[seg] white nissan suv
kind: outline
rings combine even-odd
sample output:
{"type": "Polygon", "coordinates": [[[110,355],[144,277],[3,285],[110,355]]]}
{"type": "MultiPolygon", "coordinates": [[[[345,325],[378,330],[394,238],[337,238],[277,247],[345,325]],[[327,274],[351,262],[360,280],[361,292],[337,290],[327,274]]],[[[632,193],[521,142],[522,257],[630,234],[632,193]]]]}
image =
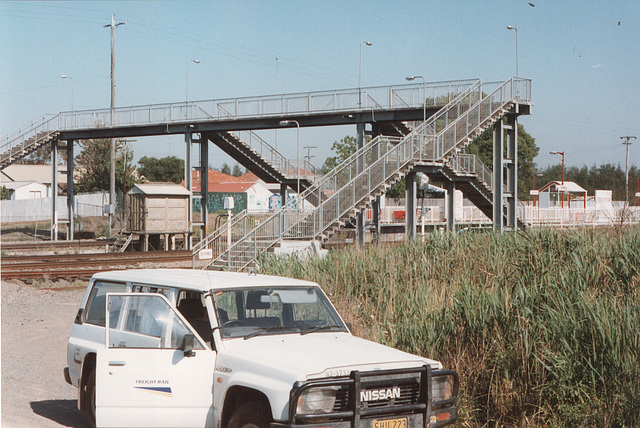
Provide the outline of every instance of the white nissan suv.
{"type": "Polygon", "coordinates": [[[456,372],[443,369],[439,362],[413,355],[353,336],[318,284],[295,279],[252,274],[172,269],[106,271],[93,276],[78,311],[68,345],[68,366],[64,372],[66,381],[78,388],[78,407],[86,411],[91,424],[101,427],[219,427],[239,428],[348,427],[386,428],[436,427],[451,424],[457,417],[456,402],[459,382],[456,372]]]}

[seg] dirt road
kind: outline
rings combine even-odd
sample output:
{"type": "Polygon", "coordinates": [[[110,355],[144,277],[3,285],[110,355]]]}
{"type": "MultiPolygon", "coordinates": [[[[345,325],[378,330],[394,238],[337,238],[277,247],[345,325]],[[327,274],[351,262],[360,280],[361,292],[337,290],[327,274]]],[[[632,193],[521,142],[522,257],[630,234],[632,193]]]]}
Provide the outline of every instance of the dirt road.
{"type": "Polygon", "coordinates": [[[64,381],[63,370],[66,365],[66,346],[78,306],[85,290],[78,288],[59,290],[46,289],[60,287],[60,283],[46,283],[36,286],[2,281],[1,344],[1,424],[3,428],[50,427],[88,427],[88,422],[83,413],[76,409],[76,389],[64,381]]]}

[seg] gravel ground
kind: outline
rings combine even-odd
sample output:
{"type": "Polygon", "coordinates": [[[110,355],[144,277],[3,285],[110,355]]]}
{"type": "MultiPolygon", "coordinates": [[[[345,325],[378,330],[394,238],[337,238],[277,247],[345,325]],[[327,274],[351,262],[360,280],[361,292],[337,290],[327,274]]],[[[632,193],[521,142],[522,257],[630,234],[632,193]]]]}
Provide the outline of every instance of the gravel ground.
{"type": "Polygon", "coordinates": [[[68,284],[60,282],[48,282],[31,285],[15,282],[2,281],[1,293],[1,427],[88,427],[88,422],[83,412],[77,410],[77,390],[65,382],[63,372],[66,362],[66,348],[73,321],[87,284],[68,284]]]}

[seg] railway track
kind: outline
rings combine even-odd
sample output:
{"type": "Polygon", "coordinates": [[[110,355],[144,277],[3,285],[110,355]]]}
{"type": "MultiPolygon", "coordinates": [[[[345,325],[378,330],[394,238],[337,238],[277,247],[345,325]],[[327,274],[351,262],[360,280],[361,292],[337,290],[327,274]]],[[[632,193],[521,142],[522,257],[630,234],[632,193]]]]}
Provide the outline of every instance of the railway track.
{"type": "Polygon", "coordinates": [[[62,250],[67,251],[71,251],[84,250],[93,248],[98,249],[105,249],[108,244],[112,242],[112,240],[78,240],[74,241],[44,241],[22,242],[4,242],[0,244],[2,249],[2,251],[15,253],[28,252],[58,251],[62,250]]]}
{"type": "Polygon", "coordinates": [[[89,277],[97,272],[120,269],[148,267],[191,267],[191,251],[171,251],[169,252],[110,253],[43,255],[15,255],[3,256],[0,268],[2,279],[68,278],[80,278],[89,277]]]}

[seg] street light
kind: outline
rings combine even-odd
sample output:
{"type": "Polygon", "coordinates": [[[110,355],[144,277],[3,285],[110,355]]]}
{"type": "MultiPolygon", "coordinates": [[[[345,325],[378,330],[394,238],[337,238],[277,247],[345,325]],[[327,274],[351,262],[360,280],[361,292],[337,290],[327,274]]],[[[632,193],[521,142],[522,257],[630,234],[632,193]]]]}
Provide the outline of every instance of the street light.
{"type": "Polygon", "coordinates": [[[519,74],[518,67],[518,30],[516,27],[512,26],[507,26],[507,29],[510,30],[515,30],[516,38],[516,78],[519,74]]]}
{"type": "Polygon", "coordinates": [[[294,120],[283,120],[279,122],[279,126],[284,126],[296,124],[297,128],[297,171],[296,175],[297,179],[297,209],[301,209],[300,185],[300,125],[298,121],[294,120]]]}
{"type": "Polygon", "coordinates": [[[70,79],[71,81],[71,111],[75,110],[74,109],[74,96],[73,83],[73,79],[71,76],[65,75],[63,75],[59,76],[63,79],[70,79]]]}
{"type": "Polygon", "coordinates": [[[191,59],[187,61],[187,70],[186,89],[186,101],[188,104],[189,96],[189,64],[192,62],[196,64],[200,64],[200,60],[196,59],[191,59]]]}
{"type": "Polygon", "coordinates": [[[550,154],[557,155],[561,155],[562,157],[562,184],[564,184],[565,172],[565,152],[563,151],[551,151],[550,154]]]}
{"type": "Polygon", "coordinates": [[[361,106],[361,84],[362,64],[362,45],[364,44],[367,46],[372,46],[372,43],[367,41],[361,41],[360,46],[360,51],[359,72],[358,92],[359,98],[359,109],[361,106]]]}
{"type": "Polygon", "coordinates": [[[423,99],[423,106],[424,104],[423,111],[423,122],[426,122],[426,79],[422,76],[412,76],[410,77],[406,77],[407,82],[408,81],[412,81],[416,79],[422,79],[423,99]]]}

